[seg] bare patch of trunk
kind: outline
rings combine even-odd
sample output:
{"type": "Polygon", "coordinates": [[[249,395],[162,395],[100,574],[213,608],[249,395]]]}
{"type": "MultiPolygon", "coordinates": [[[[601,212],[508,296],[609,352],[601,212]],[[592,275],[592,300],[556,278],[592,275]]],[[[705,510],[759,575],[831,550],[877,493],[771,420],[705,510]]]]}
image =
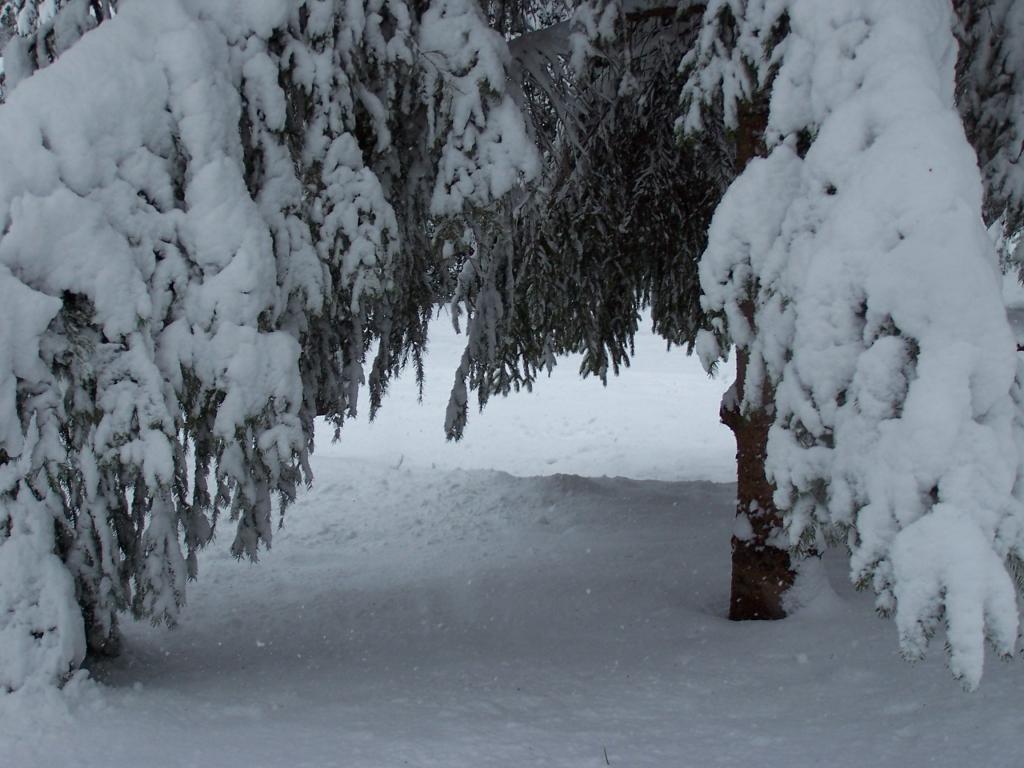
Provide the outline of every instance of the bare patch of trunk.
{"type": "Polygon", "coordinates": [[[738,381],[722,405],[720,418],[734,433],[737,444],[737,523],[732,540],[732,573],[729,618],[733,620],[771,620],[784,618],[786,614],[783,604],[784,593],[793,585],[795,577],[788,550],[774,546],[774,540],[781,529],[782,518],[773,501],[773,487],[765,475],[765,461],[768,432],[773,420],[770,411],[765,407],[742,414],[738,408],[742,398],[741,390],[747,359],[746,349],[737,353],[738,381]]]}

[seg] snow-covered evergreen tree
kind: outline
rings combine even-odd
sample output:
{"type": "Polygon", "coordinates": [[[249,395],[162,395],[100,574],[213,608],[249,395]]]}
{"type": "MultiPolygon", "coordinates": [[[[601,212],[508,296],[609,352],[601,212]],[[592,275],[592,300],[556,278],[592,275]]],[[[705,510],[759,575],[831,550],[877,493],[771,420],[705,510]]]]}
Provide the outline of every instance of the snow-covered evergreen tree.
{"type": "Polygon", "coordinates": [[[223,512],[237,523],[232,552],[252,558],[271,542],[273,499],[285,507],[309,476],[314,415],[327,415],[338,425],[355,410],[368,348],[382,340],[369,384],[377,403],[389,377],[423,348],[425,320],[449,269],[431,233],[455,217],[465,222],[536,167],[521,119],[504,92],[504,45],[473,0],[439,0],[421,7],[380,0],[236,3],[193,0],[134,0],[45,69],[23,80],[0,110],[0,216],[0,277],[5,315],[0,346],[0,570],[22,575],[2,582],[0,685],[12,690],[34,680],[53,682],[73,671],[86,650],[115,650],[119,610],[173,623],[184,601],[186,579],[196,576],[196,551],[210,540],[223,512]]]}
{"type": "MultiPolygon", "coordinates": [[[[1012,653],[1019,628],[1011,567],[1022,551],[1019,377],[1012,338],[1000,300],[994,249],[982,220],[982,182],[955,103],[956,23],[952,7],[942,0],[815,3],[795,2],[709,3],[707,27],[732,14],[745,58],[760,64],[736,68],[714,41],[707,47],[719,70],[707,85],[701,67],[692,78],[694,103],[724,103],[725,124],[742,136],[743,109],[757,87],[770,86],[757,154],[730,188],[715,214],[701,268],[704,302],[718,332],[701,338],[701,355],[711,364],[733,343],[746,359],[736,391],[738,413],[768,426],[765,467],[779,513],[769,545],[818,552],[831,538],[843,538],[852,552],[851,576],[877,591],[879,610],[894,613],[904,653],[917,658],[940,625],[945,624],[952,671],[973,688],[980,679],[986,638],[1002,654],[1012,653]]],[[[701,128],[690,112],[687,129],[701,128]]]]}

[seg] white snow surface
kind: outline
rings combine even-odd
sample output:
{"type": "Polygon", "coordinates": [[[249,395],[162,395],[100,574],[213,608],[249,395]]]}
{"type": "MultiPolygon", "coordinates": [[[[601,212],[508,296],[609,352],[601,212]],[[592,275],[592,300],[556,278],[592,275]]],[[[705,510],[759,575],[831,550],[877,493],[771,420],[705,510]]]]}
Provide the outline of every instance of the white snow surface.
{"type": "Polygon", "coordinates": [[[333,427],[324,423],[316,433],[317,456],[370,460],[387,465],[409,464],[440,469],[498,469],[520,476],[566,474],[664,480],[682,478],[732,482],[735,445],[730,432],[718,422],[718,404],[733,367],[724,365],[717,379],[711,379],[683,353],[666,351],[664,342],[646,331],[638,337],[638,359],[622,378],[602,387],[598,381],[579,378],[577,359],[568,358],[558,362],[551,377],[542,376],[531,393],[492,398],[483,412],[478,412],[472,397],[466,434],[460,442],[445,441],[444,426],[452,379],[462,355],[466,337],[454,334],[447,310],[432,324],[422,405],[412,405],[418,396],[411,372],[390,386],[387,399],[374,421],[369,423],[362,407],[359,418],[344,425],[340,442],[332,443],[333,427]]]}
{"type": "Polygon", "coordinates": [[[0,756],[12,768],[133,766],[247,768],[559,766],[736,766],[857,768],[1020,765],[1020,700],[1024,671],[1017,663],[990,670],[978,691],[966,694],[937,657],[909,665],[895,654],[892,623],[874,617],[870,595],[857,595],[847,584],[844,558],[826,562],[804,586],[805,605],[784,622],[734,623],[725,620],[734,486],[724,483],[734,472],[730,435],[713,417],[730,374],[707,381],[696,363],[643,334],[634,366],[607,386],[577,380],[570,360],[532,392],[494,403],[470,422],[465,444],[446,447],[441,436],[448,377],[462,347],[441,320],[435,327],[424,406],[416,406],[411,382],[399,382],[376,424],[350,423],[342,443],[314,456],[315,486],[294,505],[259,566],[236,562],[218,542],[203,552],[201,573],[177,630],[127,624],[125,653],[59,691],[26,689],[0,699],[0,756]]]}

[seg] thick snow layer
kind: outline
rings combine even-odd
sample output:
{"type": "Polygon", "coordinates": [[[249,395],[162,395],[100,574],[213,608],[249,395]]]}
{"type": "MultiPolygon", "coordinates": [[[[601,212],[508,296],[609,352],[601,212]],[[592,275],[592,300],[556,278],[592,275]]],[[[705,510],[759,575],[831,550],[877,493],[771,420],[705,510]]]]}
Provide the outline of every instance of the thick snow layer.
{"type": "MultiPolygon", "coordinates": [[[[664,452],[693,456],[687,444],[704,445],[696,476],[726,477],[733,468],[725,427],[687,421],[650,394],[701,380],[695,361],[661,353],[656,340],[643,336],[635,366],[604,388],[589,383],[564,397],[539,391],[496,403],[470,424],[467,440],[486,429],[498,445],[476,444],[475,464],[535,475],[555,466],[608,475],[629,452],[633,468],[646,463],[660,479],[643,481],[565,475],[517,477],[498,471],[453,469],[461,460],[417,432],[422,410],[402,390],[388,405],[396,420],[370,427],[404,437],[405,460],[399,468],[366,431],[357,436],[381,451],[367,461],[317,455],[315,489],[298,500],[259,566],[236,562],[218,545],[203,552],[203,572],[177,630],[128,625],[124,656],[92,669],[94,682],[77,680],[64,691],[23,692],[0,699],[0,750],[4,766],[97,768],[215,766],[219,768],[344,768],[563,766],[812,768],[1012,766],[1019,764],[1021,667],[1016,664],[990,671],[978,692],[965,694],[936,657],[910,666],[894,654],[892,625],[873,616],[870,596],[851,592],[842,560],[828,562],[806,606],[785,622],[727,622],[729,536],[733,520],[733,486],[693,481],[685,465],[669,466],[664,452]],[[676,446],[632,432],[627,424],[658,420],[677,435],[676,446]],[[533,442],[517,434],[526,415],[546,425],[533,442]],[[576,455],[585,435],[593,436],[594,451],[576,455]]],[[[727,378],[696,389],[694,405],[713,410],[727,378]]],[[[440,338],[430,359],[454,353],[457,343],[440,338]]],[[[550,388],[570,383],[568,365],[550,388]]],[[[434,433],[444,416],[434,407],[434,433]]]]}

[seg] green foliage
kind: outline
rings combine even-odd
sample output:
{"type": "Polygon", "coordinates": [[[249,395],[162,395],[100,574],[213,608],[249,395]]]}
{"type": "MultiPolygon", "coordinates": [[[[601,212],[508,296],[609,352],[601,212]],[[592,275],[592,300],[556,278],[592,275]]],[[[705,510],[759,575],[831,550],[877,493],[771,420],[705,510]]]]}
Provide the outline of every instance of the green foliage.
{"type": "Polygon", "coordinates": [[[622,18],[627,33],[613,42],[601,42],[582,73],[531,68],[522,84],[536,138],[546,152],[544,178],[518,198],[493,211],[490,227],[477,227],[457,301],[469,310],[468,341],[449,412],[448,437],[458,438],[465,423],[465,388],[476,390],[482,408],[490,396],[529,387],[563,355],[582,353],[581,374],[603,380],[628,365],[642,312],[650,308],[654,329],[670,344],[691,348],[706,320],[701,309],[697,268],[711,216],[730,178],[722,145],[706,140],[681,140],[675,129],[682,79],[677,65],[696,34],[691,17],[655,15],[622,18]]]}

